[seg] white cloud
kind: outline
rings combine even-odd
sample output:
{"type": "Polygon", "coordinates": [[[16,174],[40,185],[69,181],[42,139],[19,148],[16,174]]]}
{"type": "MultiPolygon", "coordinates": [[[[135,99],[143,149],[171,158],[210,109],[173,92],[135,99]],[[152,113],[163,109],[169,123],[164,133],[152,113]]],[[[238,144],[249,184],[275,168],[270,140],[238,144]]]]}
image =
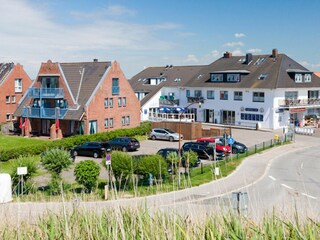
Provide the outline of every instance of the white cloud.
{"type": "Polygon", "coordinates": [[[189,63],[199,63],[199,61],[197,57],[193,54],[189,54],[185,60],[184,62],[189,63]]]}
{"type": "Polygon", "coordinates": [[[230,42],[223,45],[226,47],[231,47],[244,46],[244,43],[240,41],[238,42],[230,42]]]}
{"type": "MultiPolygon", "coordinates": [[[[159,30],[168,31],[179,28],[179,25],[171,23],[166,23],[154,25],[148,25],[129,23],[102,18],[102,14],[95,19],[90,19],[81,24],[70,24],[65,25],[55,21],[57,18],[50,9],[35,7],[29,1],[23,0],[17,0],[13,1],[1,1],[1,13],[0,18],[1,26],[0,37],[1,41],[0,50],[1,54],[0,61],[12,61],[21,63],[31,78],[35,77],[39,69],[41,62],[45,62],[49,59],[55,62],[82,61],[87,61],[96,58],[103,60],[125,59],[128,54],[142,55],[146,52],[158,52],[174,49],[176,43],[160,39],[157,35],[159,30]]],[[[130,14],[129,10],[116,6],[111,9],[113,14],[130,14]]],[[[133,64],[128,60],[127,65],[133,64]]],[[[139,64],[147,64],[147,61],[139,64]]],[[[123,67],[126,63],[121,62],[123,67]]]]}
{"type": "Polygon", "coordinates": [[[214,50],[211,52],[211,56],[214,58],[218,58],[220,56],[220,52],[216,50],[214,50]]]}
{"type": "Polygon", "coordinates": [[[256,53],[260,53],[263,51],[261,49],[255,48],[253,49],[251,49],[247,50],[247,52],[255,54],[256,53]]]}
{"type": "Polygon", "coordinates": [[[235,37],[238,38],[242,38],[246,36],[244,33],[235,33],[235,37]]]}
{"type": "Polygon", "coordinates": [[[239,49],[235,49],[237,50],[232,51],[232,55],[235,56],[240,56],[244,55],[242,51],[239,49]]]}

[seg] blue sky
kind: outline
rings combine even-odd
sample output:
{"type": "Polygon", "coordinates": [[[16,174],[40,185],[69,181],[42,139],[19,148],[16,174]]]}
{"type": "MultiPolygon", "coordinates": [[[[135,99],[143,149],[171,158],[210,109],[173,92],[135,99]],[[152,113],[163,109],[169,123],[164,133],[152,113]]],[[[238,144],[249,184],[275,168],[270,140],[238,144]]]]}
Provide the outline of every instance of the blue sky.
{"type": "Polygon", "coordinates": [[[96,57],[101,61],[118,60],[126,77],[130,78],[147,67],[152,66],[171,65],[189,65],[208,64],[221,57],[226,50],[236,55],[244,55],[249,52],[256,54],[271,54],[272,48],[277,48],[279,52],[286,54],[312,71],[320,71],[320,33],[319,29],[320,17],[320,1],[314,0],[271,0],[265,1],[241,0],[163,1],[141,0],[76,0],[0,0],[0,42],[0,62],[13,62],[22,64],[31,78],[35,78],[41,63],[50,59],[55,62],[68,62],[91,61],[96,57]]]}

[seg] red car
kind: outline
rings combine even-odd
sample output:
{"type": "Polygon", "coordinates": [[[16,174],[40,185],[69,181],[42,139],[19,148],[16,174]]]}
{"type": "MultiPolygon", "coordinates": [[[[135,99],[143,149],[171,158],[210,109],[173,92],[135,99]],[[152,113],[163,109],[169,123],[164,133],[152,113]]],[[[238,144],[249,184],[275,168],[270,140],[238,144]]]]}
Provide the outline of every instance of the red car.
{"type": "MultiPolygon", "coordinates": [[[[230,154],[231,153],[231,149],[230,146],[226,145],[227,146],[223,145],[220,141],[217,141],[216,145],[216,149],[222,151],[226,154],[230,154]]],[[[198,138],[197,137],[196,142],[210,142],[215,143],[215,140],[217,139],[210,137],[205,137],[203,138],[198,138]]]]}

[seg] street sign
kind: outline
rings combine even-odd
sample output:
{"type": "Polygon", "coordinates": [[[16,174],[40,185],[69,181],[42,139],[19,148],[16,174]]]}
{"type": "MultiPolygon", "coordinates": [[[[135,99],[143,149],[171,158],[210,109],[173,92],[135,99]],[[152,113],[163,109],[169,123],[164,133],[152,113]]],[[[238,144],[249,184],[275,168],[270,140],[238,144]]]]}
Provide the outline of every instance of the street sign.
{"type": "Polygon", "coordinates": [[[111,165],[111,154],[106,154],[106,164],[107,166],[111,165]]]}
{"type": "Polygon", "coordinates": [[[18,167],[17,170],[17,175],[26,175],[27,173],[27,167],[18,167]]]}
{"type": "Polygon", "coordinates": [[[229,142],[227,143],[231,145],[234,144],[234,138],[230,137],[226,140],[229,142]]]}

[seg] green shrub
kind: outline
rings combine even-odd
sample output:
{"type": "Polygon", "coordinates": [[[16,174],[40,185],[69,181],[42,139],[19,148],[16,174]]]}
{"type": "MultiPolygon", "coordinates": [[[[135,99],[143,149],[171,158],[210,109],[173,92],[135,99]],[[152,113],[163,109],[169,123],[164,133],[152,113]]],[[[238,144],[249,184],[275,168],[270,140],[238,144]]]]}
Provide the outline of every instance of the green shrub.
{"type": "Polygon", "coordinates": [[[191,150],[187,152],[185,152],[183,153],[183,157],[184,161],[189,162],[189,167],[193,167],[196,166],[196,163],[198,159],[198,157],[197,153],[191,150]]]}
{"type": "Polygon", "coordinates": [[[115,177],[120,181],[128,176],[129,176],[134,173],[134,163],[132,158],[129,154],[122,152],[117,151],[113,151],[111,154],[112,161],[111,162],[112,171],[115,177]]]}
{"type": "Polygon", "coordinates": [[[97,184],[97,182],[100,172],[100,167],[97,163],[92,160],[84,160],[77,164],[74,171],[74,174],[78,183],[85,186],[85,188],[89,191],[91,191],[93,187],[97,184]]]}
{"type": "Polygon", "coordinates": [[[58,175],[60,175],[63,169],[67,169],[71,164],[72,162],[70,158],[70,154],[68,151],[61,149],[56,148],[52,149],[47,150],[49,151],[44,152],[42,156],[41,157],[41,161],[44,166],[49,172],[54,173],[58,175]]]}
{"type": "Polygon", "coordinates": [[[154,177],[158,179],[164,179],[168,174],[168,165],[166,161],[159,155],[157,154],[153,154],[155,155],[149,155],[139,158],[135,164],[136,168],[135,170],[135,174],[142,175],[146,177],[148,177],[150,173],[154,177]]]}
{"type": "Polygon", "coordinates": [[[52,173],[51,180],[48,185],[47,193],[51,195],[59,195],[63,192],[61,191],[66,191],[70,189],[71,189],[71,185],[69,184],[64,183],[59,175],[55,173],[52,173]]]}

